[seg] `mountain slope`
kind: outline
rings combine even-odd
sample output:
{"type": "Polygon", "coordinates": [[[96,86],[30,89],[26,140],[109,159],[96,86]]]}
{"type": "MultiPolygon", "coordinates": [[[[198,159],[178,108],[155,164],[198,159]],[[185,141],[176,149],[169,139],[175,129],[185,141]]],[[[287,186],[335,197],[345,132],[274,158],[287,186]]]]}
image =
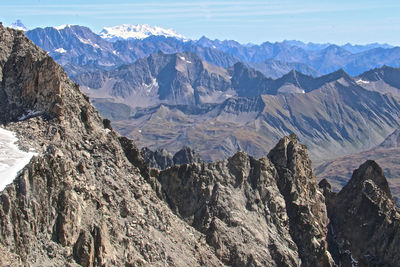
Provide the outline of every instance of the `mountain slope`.
{"type": "Polygon", "coordinates": [[[167,55],[160,52],[145,59],[140,59],[136,63],[129,65],[124,65],[113,71],[100,71],[93,73],[85,73],[76,78],[79,83],[84,86],[83,91],[93,98],[103,97],[114,97],[118,102],[122,102],[133,107],[147,107],[161,103],[175,104],[197,105],[201,103],[216,102],[221,102],[234,93],[230,89],[229,74],[225,69],[211,65],[203,61],[197,56],[191,53],[182,53],[167,55]]]}
{"type": "Polygon", "coordinates": [[[312,76],[317,77],[321,75],[321,73],[312,68],[307,65],[302,63],[288,62],[283,62],[281,61],[268,59],[267,61],[256,63],[248,63],[249,66],[259,71],[265,75],[271,78],[275,79],[279,78],[293,70],[295,70],[301,73],[312,76]]]}
{"type": "Polygon", "coordinates": [[[347,183],[351,176],[353,170],[355,169],[363,162],[370,159],[375,161],[382,167],[390,185],[395,201],[400,204],[400,183],[399,179],[400,175],[400,161],[398,156],[400,151],[399,144],[399,139],[400,133],[399,129],[397,129],[392,133],[380,144],[369,150],[356,153],[323,162],[315,167],[315,171],[318,179],[327,179],[331,185],[334,191],[338,191],[347,183]]]}
{"type": "Polygon", "coordinates": [[[255,156],[264,156],[276,141],[287,134],[294,133],[309,146],[313,160],[318,162],[344,155],[369,149],[378,144],[399,125],[399,107],[398,100],[392,96],[364,89],[358,81],[341,70],[316,78],[293,71],[275,80],[266,77],[261,73],[247,67],[242,63],[237,63],[227,70],[208,64],[195,55],[190,53],[167,55],[158,53],[131,65],[127,65],[113,71],[101,71],[94,73],[86,73],[77,78],[80,84],[87,85],[81,88],[91,97],[105,115],[113,114],[112,109],[122,110],[123,105],[130,106],[129,110],[119,120],[113,120],[113,124],[121,134],[135,138],[141,146],[148,146],[154,150],[161,148],[174,152],[187,145],[193,147],[206,160],[219,160],[225,158],[239,150],[244,150],[255,156]],[[202,141],[207,139],[207,145],[202,141]]]}
{"type": "Polygon", "coordinates": [[[122,36],[140,33],[141,37],[148,37],[143,39],[124,39],[103,33],[115,41],[110,43],[85,27],[79,26],[64,25],[63,27],[36,29],[27,32],[28,37],[32,39],[36,44],[50,53],[67,71],[72,76],[89,70],[108,69],[117,67],[123,64],[132,63],[139,59],[161,51],[164,53],[193,52],[212,64],[227,68],[240,61],[246,63],[262,72],[267,76],[277,78],[292,69],[314,76],[320,73],[327,74],[342,68],[351,75],[357,75],[372,68],[380,67],[385,64],[398,68],[399,54],[399,48],[386,45],[373,44],[365,46],[358,46],[316,45],[311,50],[305,45],[286,41],[273,43],[268,42],[258,45],[249,44],[245,45],[231,40],[222,41],[216,40],[210,40],[204,37],[196,41],[184,40],[174,33],[160,29],[156,30],[146,27],[149,31],[142,32],[139,26],[124,26],[115,33],[122,36]]]}
{"type": "Polygon", "coordinates": [[[223,158],[239,150],[243,150],[255,156],[264,156],[275,142],[285,135],[292,133],[298,134],[300,139],[309,147],[311,156],[314,162],[318,162],[341,155],[362,151],[381,143],[386,135],[393,131],[399,124],[400,107],[397,100],[390,96],[385,96],[355,86],[339,82],[330,83],[325,86],[305,94],[277,95],[265,95],[253,98],[231,98],[220,104],[202,108],[192,109],[188,107],[162,105],[150,109],[138,110],[130,119],[119,121],[114,121],[113,125],[121,134],[135,138],[140,146],[148,146],[152,149],[165,148],[170,152],[178,151],[183,145],[189,145],[206,160],[215,160],[223,158]]]}
{"type": "Polygon", "coordinates": [[[32,30],[26,32],[27,37],[33,41],[37,45],[49,53],[59,64],[64,65],[70,64],[80,66],[87,66],[88,69],[101,67],[106,68],[112,67],[120,64],[123,62],[116,53],[111,43],[106,41],[86,27],[75,25],[65,25],[61,27],[55,27],[39,28],[32,30]]]}
{"type": "Polygon", "coordinates": [[[139,59],[161,51],[168,54],[180,52],[190,51],[199,55],[202,59],[219,66],[228,67],[239,61],[238,59],[233,56],[211,48],[205,48],[194,45],[191,41],[185,42],[179,39],[169,37],[152,35],[144,39],[118,40],[114,42],[109,42],[93,32],[89,28],[75,25],[64,25],[60,27],[37,28],[26,32],[27,36],[36,44],[43,49],[49,52],[52,57],[60,64],[65,67],[68,73],[73,77],[87,71],[106,70],[112,69],[128,63],[132,63],[139,59]]]}
{"type": "Polygon", "coordinates": [[[376,91],[383,93],[389,93],[396,96],[400,96],[400,77],[399,79],[400,72],[400,68],[394,68],[392,67],[384,66],[381,68],[376,68],[363,73],[356,77],[358,84],[369,90],[376,91]]]}

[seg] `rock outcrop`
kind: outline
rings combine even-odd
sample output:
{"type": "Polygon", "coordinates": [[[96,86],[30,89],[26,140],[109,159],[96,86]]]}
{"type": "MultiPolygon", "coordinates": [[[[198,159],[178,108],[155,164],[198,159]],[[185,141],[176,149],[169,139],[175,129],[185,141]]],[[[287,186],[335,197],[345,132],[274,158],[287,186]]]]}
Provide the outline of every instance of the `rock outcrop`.
{"type": "Polygon", "coordinates": [[[49,117],[52,117],[61,115],[62,105],[62,93],[60,73],[63,73],[61,67],[52,60],[45,52],[34,45],[24,37],[23,31],[9,31],[2,28],[0,32],[0,45],[1,49],[0,62],[0,78],[1,82],[0,87],[0,122],[6,122],[16,120],[34,114],[40,113],[49,117]]]}
{"type": "Polygon", "coordinates": [[[330,250],[335,258],[336,262],[340,265],[345,266],[357,265],[358,266],[399,266],[400,262],[400,256],[398,253],[398,245],[400,241],[400,215],[392,196],[386,179],[381,168],[373,161],[367,161],[355,170],[351,179],[345,187],[337,194],[330,191],[330,184],[325,180],[319,182],[324,191],[330,220],[330,250]]]}
{"type": "Polygon", "coordinates": [[[183,165],[172,167],[160,173],[158,177],[164,198],[174,212],[200,232],[206,235],[206,243],[213,247],[218,258],[225,264],[232,266],[308,266],[333,266],[334,263],[327,249],[326,237],[328,220],[323,196],[318,188],[305,147],[299,143],[296,137],[293,135],[282,139],[266,158],[257,160],[243,152],[239,152],[229,159],[216,163],[183,165]]]}
{"type": "Polygon", "coordinates": [[[153,168],[157,168],[163,170],[174,165],[186,164],[195,163],[202,163],[203,161],[199,155],[189,147],[185,146],[180,150],[173,155],[165,149],[158,149],[155,151],[150,150],[149,148],[145,147],[141,149],[141,154],[143,158],[149,166],[153,168]]]}
{"type": "Polygon", "coordinates": [[[327,266],[331,265],[333,261],[327,249],[327,244],[326,240],[328,219],[323,196],[316,183],[316,178],[313,172],[310,160],[305,146],[299,143],[295,134],[282,139],[272,151],[267,156],[276,167],[279,177],[277,180],[278,187],[286,202],[287,213],[289,218],[289,229],[292,236],[299,248],[299,254],[306,266],[327,266]]]}

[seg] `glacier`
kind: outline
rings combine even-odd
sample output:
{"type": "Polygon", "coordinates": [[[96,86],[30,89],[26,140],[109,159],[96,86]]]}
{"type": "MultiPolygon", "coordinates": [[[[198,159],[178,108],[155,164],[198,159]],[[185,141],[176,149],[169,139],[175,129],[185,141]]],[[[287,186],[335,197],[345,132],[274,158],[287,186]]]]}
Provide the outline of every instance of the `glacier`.
{"type": "Polygon", "coordinates": [[[123,39],[127,40],[128,39],[144,39],[150,36],[159,36],[172,37],[186,41],[187,39],[183,36],[177,33],[172,29],[166,29],[156,26],[153,27],[147,24],[140,24],[136,25],[126,24],[122,24],[124,25],[119,25],[111,27],[104,27],[99,36],[107,40],[112,41],[123,39]]]}

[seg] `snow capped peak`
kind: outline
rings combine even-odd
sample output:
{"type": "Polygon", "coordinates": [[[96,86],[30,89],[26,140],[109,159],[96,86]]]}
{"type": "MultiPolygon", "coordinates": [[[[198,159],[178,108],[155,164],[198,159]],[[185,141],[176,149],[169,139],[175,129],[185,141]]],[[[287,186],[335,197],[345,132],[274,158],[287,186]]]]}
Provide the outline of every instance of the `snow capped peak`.
{"type": "Polygon", "coordinates": [[[12,23],[9,27],[14,29],[19,30],[27,31],[27,29],[20,19],[19,18],[16,22],[12,23]]]}
{"type": "Polygon", "coordinates": [[[74,26],[70,24],[66,24],[62,25],[53,27],[54,28],[57,30],[62,30],[69,27],[74,26]]]}
{"type": "Polygon", "coordinates": [[[156,26],[153,27],[147,24],[140,24],[136,25],[126,24],[110,27],[104,27],[100,34],[101,37],[108,40],[113,41],[121,39],[144,39],[150,36],[158,36],[173,37],[179,39],[186,40],[185,37],[177,33],[172,29],[166,29],[156,26]]]}

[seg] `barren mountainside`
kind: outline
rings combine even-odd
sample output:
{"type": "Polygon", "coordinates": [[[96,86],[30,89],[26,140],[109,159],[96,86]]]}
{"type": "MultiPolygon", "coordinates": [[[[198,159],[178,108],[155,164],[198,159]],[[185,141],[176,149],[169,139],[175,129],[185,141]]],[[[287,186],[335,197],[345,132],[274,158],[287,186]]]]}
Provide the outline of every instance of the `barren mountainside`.
{"type": "Polygon", "coordinates": [[[337,192],[346,184],[350,178],[352,173],[359,165],[367,160],[375,160],[384,171],[385,175],[387,178],[394,198],[399,205],[400,201],[400,183],[399,179],[400,175],[400,161],[398,156],[400,151],[399,144],[399,129],[397,129],[387,137],[383,142],[372,149],[329,160],[315,166],[315,171],[318,179],[327,179],[332,186],[332,190],[337,192]]]}

